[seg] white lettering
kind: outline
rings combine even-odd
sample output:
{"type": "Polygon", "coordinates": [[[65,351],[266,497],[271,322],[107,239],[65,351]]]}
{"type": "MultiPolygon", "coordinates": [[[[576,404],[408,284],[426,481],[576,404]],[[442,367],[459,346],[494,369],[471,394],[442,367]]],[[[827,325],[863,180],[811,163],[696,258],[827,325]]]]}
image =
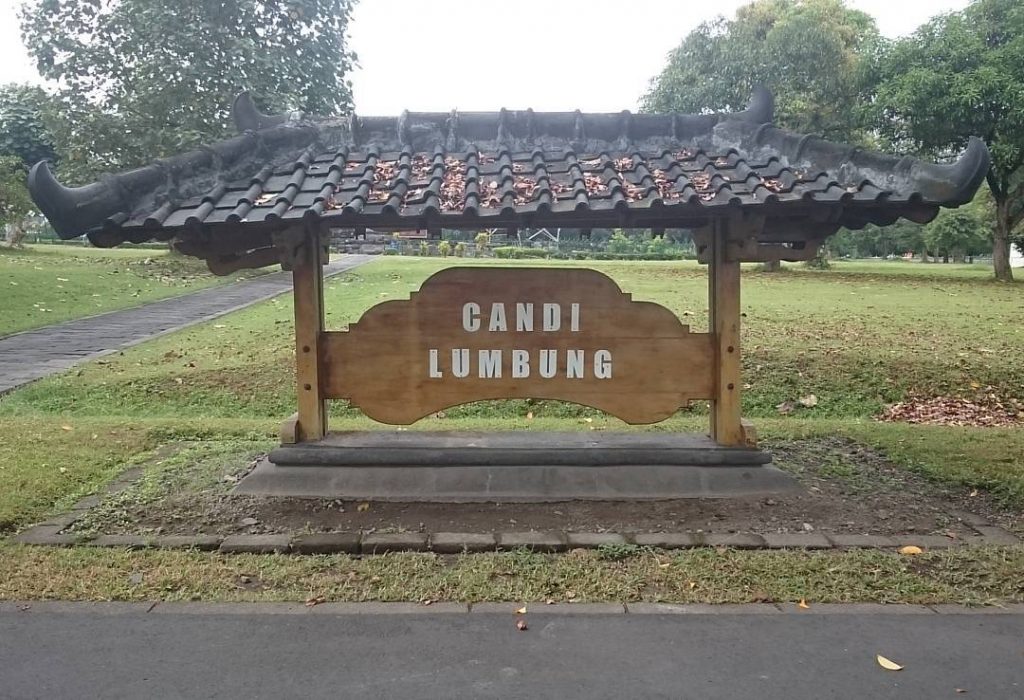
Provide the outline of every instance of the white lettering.
{"type": "Polygon", "coordinates": [[[457,378],[464,378],[468,376],[470,369],[470,353],[468,349],[452,349],[452,374],[457,378]]]}
{"type": "Polygon", "coordinates": [[[479,378],[501,378],[502,374],[502,350],[479,350],[478,355],[478,359],[479,369],[478,374],[479,378]]]}
{"type": "Polygon", "coordinates": [[[433,379],[438,378],[442,378],[443,374],[438,367],[438,349],[429,349],[429,378],[433,379]]]}
{"type": "Polygon", "coordinates": [[[505,332],[508,330],[506,318],[505,307],[503,303],[494,303],[491,310],[490,321],[488,330],[495,333],[496,331],[505,332]]]}
{"type": "Polygon", "coordinates": [[[612,361],[610,351],[606,350],[597,350],[594,354],[594,376],[598,379],[610,379],[612,376],[612,361]]]}
{"type": "Polygon", "coordinates": [[[534,328],[534,303],[516,303],[516,314],[517,318],[516,329],[521,332],[533,332],[534,328]]]}
{"type": "Polygon", "coordinates": [[[566,367],[566,377],[569,379],[583,379],[584,355],[584,350],[567,350],[566,367]]]}
{"type": "Polygon", "coordinates": [[[542,378],[548,379],[554,377],[557,371],[557,350],[541,350],[540,354],[539,373],[542,378]]]}
{"type": "Polygon", "coordinates": [[[546,332],[554,332],[560,330],[561,318],[561,312],[560,305],[555,303],[545,303],[543,306],[543,330],[546,332]]]}
{"type": "Polygon", "coordinates": [[[528,378],[530,373],[529,358],[529,353],[524,350],[512,350],[512,367],[511,372],[513,378],[528,378]]]}
{"type": "Polygon", "coordinates": [[[576,303],[572,303],[570,309],[571,309],[570,320],[570,328],[571,332],[580,332],[580,304],[576,303]]]}
{"type": "Polygon", "coordinates": [[[470,302],[463,305],[463,327],[466,332],[477,332],[480,328],[480,308],[478,304],[470,302]]]}

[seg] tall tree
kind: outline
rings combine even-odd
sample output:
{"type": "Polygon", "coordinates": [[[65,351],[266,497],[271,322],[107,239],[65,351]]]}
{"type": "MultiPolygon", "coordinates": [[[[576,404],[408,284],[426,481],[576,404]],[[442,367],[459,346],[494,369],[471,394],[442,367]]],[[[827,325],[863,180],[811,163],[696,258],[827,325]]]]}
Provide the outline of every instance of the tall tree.
{"type": "Polygon", "coordinates": [[[352,107],[351,84],[345,78],[356,57],[347,49],[346,30],[354,0],[192,0],[183,3],[166,0],[27,0],[21,13],[23,37],[43,77],[59,85],[60,116],[49,121],[59,150],[66,156],[60,165],[63,177],[86,181],[102,171],[129,167],[225,136],[231,99],[242,89],[250,89],[266,109],[341,114],[352,107]]]}
{"type": "Polygon", "coordinates": [[[767,85],[776,95],[776,120],[783,126],[802,132],[816,133],[830,139],[859,142],[865,137],[862,105],[869,100],[873,86],[873,61],[879,50],[880,38],[872,17],[847,7],[842,0],[757,0],[739,9],[734,19],[719,18],[694,29],[670,55],[667,67],[654,79],[641,104],[648,111],[742,110],[755,84],[767,85]]]}
{"type": "Polygon", "coordinates": [[[42,114],[48,109],[52,102],[51,98],[38,86],[13,84],[0,85],[0,156],[12,156],[21,160],[25,165],[30,166],[41,160],[57,160],[51,136],[44,125],[42,114]]]}
{"type": "Polygon", "coordinates": [[[26,186],[26,172],[23,162],[16,156],[0,155],[0,226],[5,230],[7,244],[18,248],[25,236],[25,221],[34,208],[26,186]]]}
{"type": "Polygon", "coordinates": [[[1024,222],[1024,79],[1021,72],[1024,65],[1024,4],[1018,0],[976,0],[963,11],[937,17],[910,36],[895,43],[881,64],[882,78],[876,101],[879,129],[900,148],[912,147],[940,157],[953,155],[965,146],[969,136],[982,136],[992,153],[992,166],[986,178],[995,204],[993,255],[995,278],[1007,281],[1013,279],[1008,257],[1015,230],[1024,222]]]}

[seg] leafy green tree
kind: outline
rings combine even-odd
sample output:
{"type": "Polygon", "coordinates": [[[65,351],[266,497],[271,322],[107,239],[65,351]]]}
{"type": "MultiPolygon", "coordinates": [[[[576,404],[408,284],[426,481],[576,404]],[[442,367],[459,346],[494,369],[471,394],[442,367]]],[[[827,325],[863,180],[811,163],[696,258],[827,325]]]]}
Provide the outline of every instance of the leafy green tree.
{"type": "Polygon", "coordinates": [[[987,143],[993,160],[987,179],[995,207],[993,239],[994,272],[997,279],[1012,280],[1008,251],[1015,232],[1024,220],[1024,81],[1021,70],[1024,65],[1024,4],[1017,0],[976,0],[963,11],[936,17],[910,36],[895,43],[881,64],[882,76],[876,103],[879,129],[898,147],[911,148],[939,156],[951,156],[964,147],[970,136],[980,136],[987,143]]]}
{"type": "Polygon", "coordinates": [[[944,262],[948,262],[951,257],[954,262],[963,262],[968,255],[975,255],[985,250],[988,239],[983,227],[984,223],[975,210],[967,206],[958,209],[941,211],[939,217],[924,228],[924,237],[929,249],[934,255],[942,257],[944,262]]]}
{"type": "Polygon", "coordinates": [[[51,105],[51,99],[40,87],[12,84],[0,85],[0,155],[18,157],[25,165],[30,166],[41,160],[56,160],[57,158],[50,135],[43,123],[42,113],[51,105]]]}
{"type": "Polygon", "coordinates": [[[21,13],[23,37],[42,76],[57,85],[59,105],[46,118],[63,159],[62,175],[73,180],[90,180],[99,172],[135,166],[227,135],[229,110],[235,94],[249,88],[264,109],[274,111],[299,110],[316,113],[343,113],[352,107],[351,84],[345,78],[356,58],[347,48],[345,33],[354,0],[196,0],[185,2],[142,0],[27,0],[21,13]]]}
{"type": "Polygon", "coordinates": [[[874,85],[874,64],[881,42],[874,20],[868,14],[847,8],[842,0],[757,0],[739,9],[734,19],[719,18],[699,25],[670,55],[667,67],[654,79],[642,102],[644,110],[691,112],[743,109],[755,85],[767,85],[776,96],[776,122],[785,127],[844,141],[865,140],[863,105],[869,100],[874,85]]]}
{"type": "Polygon", "coordinates": [[[4,155],[0,157],[0,225],[4,228],[8,245],[19,247],[25,235],[25,220],[33,210],[33,205],[26,186],[27,172],[22,161],[17,156],[4,155]]]}

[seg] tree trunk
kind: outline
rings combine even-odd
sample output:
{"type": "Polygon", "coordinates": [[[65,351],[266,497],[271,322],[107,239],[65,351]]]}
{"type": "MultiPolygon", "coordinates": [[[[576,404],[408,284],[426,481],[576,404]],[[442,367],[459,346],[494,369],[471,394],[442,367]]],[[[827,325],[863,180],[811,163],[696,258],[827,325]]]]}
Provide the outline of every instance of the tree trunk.
{"type": "Polygon", "coordinates": [[[993,263],[995,278],[1000,281],[1008,282],[1013,280],[1012,270],[1009,263],[1010,255],[1010,220],[1009,203],[1006,198],[996,198],[996,223],[993,238],[993,263]]]}
{"type": "Polygon", "coordinates": [[[929,261],[928,253],[927,248],[923,248],[920,252],[920,259],[922,263],[928,263],[929,261]]]}
{"type": "Polygon", "coordinates": [[[965,263],[966,259],[966,255],[964,251],[959,249],[953,249],[953,262],[959,264],[965,263]]]}
{"type": "Polygon", "coordinates": [[[781,270],[781,262],[778,260],[773,260],[762,263],[761,269],[765,272],[775,272],[781,270]]]}

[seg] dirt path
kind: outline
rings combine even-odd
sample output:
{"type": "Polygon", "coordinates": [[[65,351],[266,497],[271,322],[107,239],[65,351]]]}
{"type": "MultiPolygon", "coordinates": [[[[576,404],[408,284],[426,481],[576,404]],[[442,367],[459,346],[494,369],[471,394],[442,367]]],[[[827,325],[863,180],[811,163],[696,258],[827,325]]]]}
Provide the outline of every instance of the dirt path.
{"type": "MultiPolygon", "coordinates": [[[[73,366],[171,332],[247,307],[291,290],[291,272],[278,272],[130,308],[23,332],[0,339],[0,395],[33,381],[65,370],[73,366]]],[[[325,275],[335,275],[372,260],[371,256],[347,255],[325,267],[325,275]]]]}

